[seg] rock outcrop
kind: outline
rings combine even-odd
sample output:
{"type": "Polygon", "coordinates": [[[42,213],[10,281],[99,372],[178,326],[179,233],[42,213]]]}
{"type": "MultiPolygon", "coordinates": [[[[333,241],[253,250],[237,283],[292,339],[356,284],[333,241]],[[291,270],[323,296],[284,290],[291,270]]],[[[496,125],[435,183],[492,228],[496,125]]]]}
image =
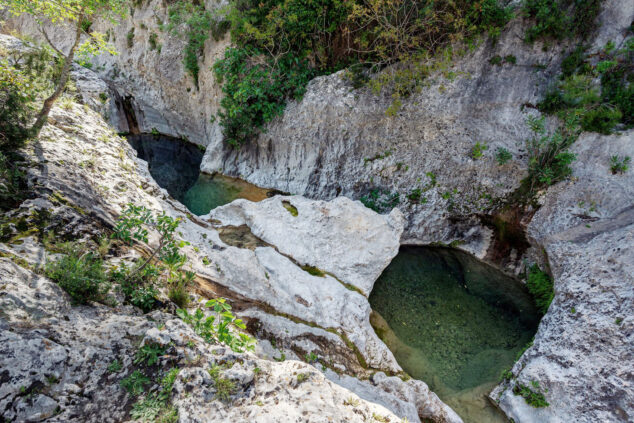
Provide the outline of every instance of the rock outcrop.
{"type": "MultiPolygon", "coordinates": [[[[129,407],[135,399],[121,387],[120,382],[137,370],[160,375],[163,368],[179,368],[170,401],[178,410],[179,422],[223,422],[338,421],[363,422],[378,416],[397,422],[400,418],[381,405],[363,400],[349,390],[329,381],[321,371],[310,365],[296,361],[277,362],[260,359],[251,354],[238,354],[223,346],[208,344],[188,326],[172,315],[159,312],[143,315],[130,306],[111,307],[95,304],[88,306],[71,306],[68,296],[55,283],[4,258],[0,258],[1,295],[0,338],[0,409],[5,420],[20,422],[48,421],[53,422],[113,422],[126,421],[129,407]],[[157,364],[147,367],[134,361],[139,342],[164,347],[164,353],[157,364]],[[221,375],[234,383],[235,389],[228,402],[216,398],[217,388],[208,371],[215,366],[221,367],[221,375]]],[[[157,389],[149,384],[146,389],[150,392],[157,389]]]]}
{"type": "MultiPolygon", "coordinates": [[[[32,196],[8,214],[9,225],[2,229],[6,243],[0,243],[3,259],[1,335],[6,340],[1,369],[16,368],[16,373],[3,374],[3,409],[9,419],[41,419],[55,415],[61,420],[116,421],[126,417],[128,400],[115,377],[107,376],[104,363],[124,356],[125,373],[130,373],[137,341],[154,326],[149,317],[165,324],[179,361],[199,354],[207,364],[182,370],[184,388],[176,382],[174,400],[183,421],[199,421],[210,413],[220,420],[281,421],[287,415],[308,421],[351,420],[387,415],[394,421],[396,412],[414,422],[426,417],[441,422],[460,422],[460,418],[421,382],[404,382],[395,376],[386,383],[380,372],[370,380],[341,386],[336,371],[367,377],[378,370],[399,373],[400,369],[389,349],[378,339],[369,322],[370,305],[362,292],[370,292],[373,282],[397,252],[403,225],[399,211],[384,217],[347,198],[325,202],[296,197],[277,196],[257,204],[241,201],[227,206],[202,219],[194,217],[153,181],[144,162],[136,158],[134,150],[103,121],[100,115],[85,105],[69,102],[63,107],[54,107],[39,139],[24,149],[27,178],[32,196]],[[67,240],[101,235],[129,202],[181,219],[178,236],[187,243],[188,267],[197,273],[196,291],[204,297],[227,296],[255,333],[267,337],[260,344],[279,338],[278,352],[302,359],[311,352],[325,365],[322,370],[299,362],[277,364],[250,356],[239,358],[251,366],[236,372],[243,375],[256,367],[262,369],[261,393],[247,377],[232,407],[213,400],[214,391],[206,371],[211,358],[219,347],[181,352],[183,324],[172,316],[144,316],[133,307],[71,307],[65,294],[54,283],[26,269],[54,258],[29,230],[51,232],[67,240]],[[41,389],[39,382],[50,376],[78,386],[77,391],[41,389]],[[357,400],[348,387],[359,388],[370,401],[385,396],[382,402],[387,408],[357,400]],[[306,343],[287,342],[294,330],[306,335],[306,343]],[[33,346],[25,356],[17,353],[23,342],[33,346]],[[45,362],[47,371],[26,374],[26,368],[36,369],[45,362]],[[338,255],[331,266],[317,256],[338,255]],[[310,383],[296,381],[296,373],[307,373],[310,383]],[[47,298],[43,311],[38,308],[37,297],[47,298]],[[46,345],[51,339],[55,357],[49,357],[46,345]],[[297,217],[284,207],[286,202],[297,208],[297,217]],[[317,272],[302,267],[304,263],[322,268],[317,272]],[[105,391],[101,403],[89,400],[105,391]],[[280,222],[286,222],[289,236],[284,235],[280,222]],[[350,396],[352,405],[349,411],[343,403],[350,396]],[[316,229],[332,225],[331,231],[316,229]],[[289,251],[289,242],[298,247],[289,251]]],[[[156,235],[151,233],[150,244],[156,243],[156,235]]],[[[262,357],[273,358],[262,349],[262,357]]]]}

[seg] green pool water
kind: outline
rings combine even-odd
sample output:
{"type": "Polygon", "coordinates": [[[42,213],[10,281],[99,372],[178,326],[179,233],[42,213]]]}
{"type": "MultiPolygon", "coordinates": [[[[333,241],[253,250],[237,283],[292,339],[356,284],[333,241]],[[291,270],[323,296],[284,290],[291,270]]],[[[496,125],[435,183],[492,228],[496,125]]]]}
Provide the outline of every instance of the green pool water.
{"type": "Polygon", "coordinates": [[[377,281],[371,294],[370,301],[374,312],[371,319],[376,331],[392,351],[402,368],[413,377],[424,381],[468,423],[506,422],[505,418],[485,397],[498,382],[501,372],[512,366],[519,352],[534,337],[540,317],[529,295],[518,281],[465,253],[453,249],[424,247],[402,247],[399,253],[377,281]]]}
{"type": "Polygon", "coordinates": [[[143,134],[136,134],[127,136],[128,141],[137,152],[138,157],[148,162],[148,168],[152,176],[159,186],[166,189],[171,196],[182,203],[193,213],[197,215],[204,215],[214,208],[229,203],[235,199],[242,198],[254,201],[260,201],[266,198],[272,191],[263,189],[239,179],[233,178],[219,174],[211,175],[201,173],[199,169],[203,156],[202,150],[195,145],[180,139],[165,135],[143,134]]]}
{"type": "Polygon", "coordinates": [[[229,203],[235,199],[242,198],[254,201],[260,201],[267,198],[269,190],[263,189],[236,178],[231,178],[220,174],[210,175],[201,173],[195,183],[184,195],[181,201],[191,212],[197,215],[204,215],[214,208],[229,203]]]}

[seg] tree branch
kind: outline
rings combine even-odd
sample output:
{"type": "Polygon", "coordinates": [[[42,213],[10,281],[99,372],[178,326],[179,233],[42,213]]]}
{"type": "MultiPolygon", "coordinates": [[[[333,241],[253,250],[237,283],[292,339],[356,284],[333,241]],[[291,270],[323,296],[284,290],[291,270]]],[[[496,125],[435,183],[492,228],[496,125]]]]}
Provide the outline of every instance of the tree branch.
{"type": "Polygon", "coordinates": [[[44,28],[41,25],[39,28],[40,31],[44,36],[49,45],[50,45],[60,56],[65,57],[67,56],[61,51],[57,48],[55,46],[50,39],[44,28]]]}

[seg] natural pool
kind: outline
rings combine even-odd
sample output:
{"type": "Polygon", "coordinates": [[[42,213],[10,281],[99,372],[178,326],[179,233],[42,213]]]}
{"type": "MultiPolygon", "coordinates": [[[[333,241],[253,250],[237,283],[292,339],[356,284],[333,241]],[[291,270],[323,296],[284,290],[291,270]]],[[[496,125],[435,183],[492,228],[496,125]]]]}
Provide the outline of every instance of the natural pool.
{"type": "Polygon", "coordinates": [[[529,295],[518,281],[469,255],[454,249],[430,247],[402,247],[399,253],[377,281],[370,296],[373,311],[371,321],[377,332],[394,354],[401,367],[413,377],[424,381],[468,423],[506,422],[505,418],[485,397],[498,382],[502,371],[511,367],[522,349],[534,337],[540,317],[529,295]]]}
{"type": "Polygon", "coordinates": [[[260,201],[266,198],[271,191],[257,187],[242,180],[218,174],[214,175],[203,174],[199,170],[204,153],[195,145],[177,138],[164,135],[139,134],[128,136],[128,140],[140,158],[148,162],[149,171],[159,186],[165,188],[172,197],[186,206],[193,214],[204,215],[214,208],[228,203],[239,198],[243,198],[253,201],[260,201]]]}

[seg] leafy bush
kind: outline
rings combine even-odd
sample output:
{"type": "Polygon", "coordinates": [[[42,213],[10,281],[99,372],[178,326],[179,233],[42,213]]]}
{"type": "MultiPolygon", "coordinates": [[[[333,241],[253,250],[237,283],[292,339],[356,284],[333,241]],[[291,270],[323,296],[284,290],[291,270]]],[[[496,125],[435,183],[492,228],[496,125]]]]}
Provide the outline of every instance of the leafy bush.
{"type": "Polygon", "coordinates": [[[168,19],[169,23],[167,28],[173,35],[184,35],[187,41],[184,53],[184,67],[190,74],[198,88],[198,76],[200,71],[199,60],[203,53],[205,43],[211,32],[217,41],[223,29],[226,30],[227,24],[219,22],[213,14],[205,9],[204,4],[193,0],[179,0],[169,7],[168,12],[168,19]]]}
{"type": "Polygon", "coordinates": [[[141,263],[129,268],[124,264],[111,272],[111,277],[119,283],[125,296],[129,302],[141,308],[146,312],[152,309],[158,292],[155,286],[159,280],[164,279],[170,288],[170,298],[174,298],[180,306],[186,304],[187,297],[186,288],[196,275],[191,272],[183,272],[182,268],[186,261],[186,256],[180,253],[180,248],[188,244],[183,241],[177,241],[174,234],[180,222],[179,219],[174,219],[162,212],[156,215],[146,208],[129,204],[116,223],[112,237],[119,239],[128,244],[139,241],[147,244],[150,229],[159,233],[158,247],[151,249],[151,254],[141,263]],[[156,264],[151,263],[156,257],[160,262],[156,264]]]}
{"type": "Polygon", "coordinates": [[[538,381],[531,381],[531,385],[537,390],[534,390],[527,386],[519,383],[513,388],[513,394],[521,396],[525,399],[526,403],[536,408],[548,407],[550,404],[546,400],[544,394],[538,391],[540,389],[538,381]]]}
{"type": "Polygon", "coordinates": [[[137,352],[134,361],[135,364],[140,364],[144,363],[148,366],[152,366],[158,362],[159,356],[165,355],[165,348],[160,345],[156,344],[146,344],[141,347],[137,352]]]}
{"type": "Polygon", "coordinates": [[[376,188],[371,190],[366,196],[362,196],[360,200],[364,205],[378,213],[382,213],[390,211],[400,203],[400,194],[397,192],[392,192],[382,189],[376,188]]]}
{"type": "Polygon", "coordinates": [[[70,254],[62,256],[59,260],[47,263],[45,269],[46,276],[59,284],[71,297],[73,304],[85,304],[92,301],[103,301],[110,287],[109,279],[103,265],[102,259],[90,252],[81,253],[77,247],[70,254]]]}
{"type": "Polygon", "coordinates": [[[16,154],[10,153],[5,154],[0,151],[0,211],[11,209],[18,206],[27,195],[27,187],[24,172],[20,170],[17,164],[20,160],[16,154]]]}
{"type": "Polygon", "coordinates": [[[230,48],[225,51],[225,57],[214,64],[214,73],[221,84],[224,96],[221,101],[222,110],[219,115],[225,141],[234,146],[238,146],[254,137],[263,127],[275,117],[282,114],[287,98],[300,99],[308,82],[315,74],[306,61],[290,54],[278,59],[269,58],[250,48],[230,48]],[[259,62],[254,58],[263,57],[259,62]]]}
{"type": "Polygon", "coordinates": [[[134,27],[130,29],[126,35],[126,43],[128,48],[132,48],[134,44],[135,28],[134,30],[134,27]]]}
{"type": "Polygon", "coordinates": [[[255,342],[252,337],[236,330],[237,329],[245,330],[246,327],[241,319],[236,318],[231,311],[231,306],[223,299],[213,299],[206,302],[205,306],[213,309],[217,316],[211,315],[207,317],[199,307],[193,314],[189,314],[186,309],[177,309],[177,314],[183,321],[191,326],[197,334],[208,342],[218,342],[226,345],[236,352],[252,351],[255,346],[255,342]]]}
{"type": "Polygon", "coordinates": [[[484,143],[476,142],[471,151],[471,157],[475,160],[479,159],[479,158],[483,157],[484,151],[488,150],[488,146],[484,143]]]}
{"type": "Polygon", "coordinates": [[[136,370],[126,378],[125,378],[120,381],[120,385],[127,391],[133,395],[137,396],[143,393],[146,385],[150,384],[151,380],[141,372],[138,370],[136,370]]]}
{"type": "MultiPolygon", "coordinates": [[[[477,34],[484,32],[495,38],[512,15],[510,8],[502,8],[496,0],[423,1],[361,0],[344,1],[338,0],[237,0],[232,2],[228,14],[216,21],[230,23],[233,46],[215,67],[216,75],[226,83],[220,120],[225,138],[232,146],[246,142],[261,130],[262,126],[281,112],[287,99],[301,97],[307,83],[312,77],[350,67],[352,79],[357,82],[369,80],[369,74],[400,62],[404,64],[402,68],[374,87],[391,85],[400,96],[407,95],[427,75],[427,67],[418,68],[424,55],[433,53],[454,42],[473,38],[477,34]]],[[[395,113],[399,99],[395,97],[395,105],[390,112],[395,113]]]]}
{"type": "Polygon", "coordinates": [[[623,116],[620,110],[606,105],[602,105],[595,108],[591,109],[584,113],[581,120],[581,126],[584,130],[596,132],[604,134],[608,134],[612,133],[613,129],[619,122],[623,116]]]}
{"type": "Polygon", "coordinates": [[[538,310],[545,315],[554,297],[554,291],[553,282],[549,275],[540,269],[538,265],[534,264],[528,269],[527,282],[527,288],[533,297],[538,310]]]}
{"type": "Polygon", "coordinates": [[[523,190],[528,199],[532,199],[538,190],[543,187],[548,186],[565,179],[572,174],[571,164],[577,157],[566,149],[575,141],[577,134],[569,132],[569,129],[559,130],[549,135],[545,129],[543,117],[530,116],[527,121],[533,135],[524,142],[528,155],[528,176],[523,182],[523,190]]]}
{"type": "Polygon", "coordinates": [[[630,156],[620,157],[616,155],[610,157],[610,167],[612,174],[623,173],[627,172],[631,160],[630,156]]]}
{"type": "Polygon", "coordinates": [[[507,163],[508,161],[512,159],[512,155],[506,148],[500,147],[496,150],[496,159],[499,165],[503,165],[507,163]]]}
{"type": "Polygon", "coordinates": [[[630,38],[623,49],[618,50],[609,44],[598,54],[603,59],[593,67],[587,60],[584,46],[578,46],[562,63],[562,76],[561,81],[549,90],[537,107],[542,111],[548,113],[553,113],[563,119],[573,119],[577,121],[582,129],[606,134],[610,134],[621,124],[628,128],[634,125],[634,69],[631,64],[632,51],[634,51],[634,39],[630,38]],[[600,76],[600,85],[595,81],[600,76]]]}
{"type": "Polygon", "coordinates": [[[21,146],[30,135],[29,125],[32,111],[30,104],[35,98],[35,95],[28,79],[25,75],[13,66],[8,65],[6,61],[0,61],[0,153],[12,151],[21,146]]]}
{"type": "Polygon", "coordinates": [[[586,37],[594,30],[596,18],[600,11],[601,0],[523,0],[523,10],[528,17],[532,18],[536,22],[526,31],[526,41],[533,42],[538,39],[546,38],[561,39],[574,36],[584,38],[586,37]]]}

